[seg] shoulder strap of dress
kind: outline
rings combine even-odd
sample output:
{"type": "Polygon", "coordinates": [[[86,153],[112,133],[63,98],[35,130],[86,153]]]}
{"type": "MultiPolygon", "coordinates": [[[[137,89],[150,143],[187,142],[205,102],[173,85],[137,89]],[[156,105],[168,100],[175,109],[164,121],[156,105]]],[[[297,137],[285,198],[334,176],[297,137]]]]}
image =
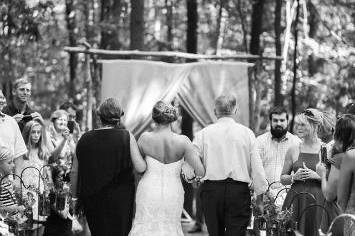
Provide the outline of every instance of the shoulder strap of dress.
{"type": "Polygon", "coordinates": [[[299,155],[301,152],[302,142],[300,142],[298,146],[299,150],[299,155]]]}

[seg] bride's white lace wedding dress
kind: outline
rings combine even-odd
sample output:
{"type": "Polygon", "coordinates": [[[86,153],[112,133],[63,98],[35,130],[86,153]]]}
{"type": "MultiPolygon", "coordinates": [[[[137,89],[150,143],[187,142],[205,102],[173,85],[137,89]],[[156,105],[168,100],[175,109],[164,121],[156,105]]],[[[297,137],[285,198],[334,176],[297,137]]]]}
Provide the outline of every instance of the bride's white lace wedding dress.
{"type": "Polygon", "coordinates": [[[181,170],[183,161],[181,160],[173,163],[165,164],[149,156],[146,157],[147,169],[138,185],[136,195],[136,212],[131,231],[129,236],[184,236],[181,224],[181,215],[183,210],[184,192],[180,177],[181,170]]]}

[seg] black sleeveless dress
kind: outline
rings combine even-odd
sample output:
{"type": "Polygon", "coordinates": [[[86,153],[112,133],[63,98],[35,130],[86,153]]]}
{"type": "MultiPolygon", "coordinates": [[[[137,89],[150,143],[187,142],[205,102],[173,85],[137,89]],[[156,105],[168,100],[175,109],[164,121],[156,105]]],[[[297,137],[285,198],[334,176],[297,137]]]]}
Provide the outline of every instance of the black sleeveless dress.
{"type": "Polygon", "coordinates": [[[135,196],[135,185],[133,171],[133,166],[130,156],[130,136],[128,131],[124,129],[101,129],[87,132],[81,138],[78,143],[76,151],[79,168],[79,199],[82,203],[92,236],[110,236],[117,235],[124,236],[128,235],[131,227],[133,214],[133,207],[135,196]]]}
{"type": "MultiPolygon", "coordinates": [[[[318,207],[310,208],[304,212],[301,218],[301,215],[305,208],[313,204],[318,204],[323,206],[324,201],[324,197],[321,188],[321,183],[319,180],[315,180],[311,180],[301,181],[296,181],[292,184],[291,188],[288,192],[283,205],[283,209],[293,207],[293,218],[298,224],[298,229],[303,235],[308,236],[314,236],[319,235],[318,230],[320,227],[323,211],[322,209],[318,207]],[[297,194],[301,192],[305,192],[310,194],[297,194]]],[[[299,168],[303,168],[303,162],[309,169],[316,170],[316,166],[319,161],[319,155],[311,153],[304,153],[300,152],[299,156],[297,161],[293,163],[292,171],[296,172],[299,168]]]]}

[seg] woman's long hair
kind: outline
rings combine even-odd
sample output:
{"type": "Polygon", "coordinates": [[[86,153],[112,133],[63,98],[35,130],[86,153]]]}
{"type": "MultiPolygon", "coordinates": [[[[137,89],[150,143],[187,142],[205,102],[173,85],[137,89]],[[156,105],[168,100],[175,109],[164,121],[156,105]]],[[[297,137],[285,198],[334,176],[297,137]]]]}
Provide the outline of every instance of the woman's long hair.
{"type": "Polygon", "coordinates": [[[343,145],[343,152],[347,151],[349,148],[353,148],[355,143],[355,116],[350,114],[346,114],[341,117],[338,120],[336,124],[334,136],[334,139],[341,142],[343,145]]]}
{"type": "Polygon", "coordinates": [[[40,120],[36,119],[36,120],[29,121],[25,126],[22,133],[25,143],[28,149],[28,153],[26,154],[24,159],[28,160],[29,158],[29,154],[32,149],[37,147],[38,149],[38,156],[40,160],[47,160],[50,154],[50,152],[48,146],[48,141],[45,126],[40,120]],[[31,138],[31,134],[34,127],[35,127],[40,125],[41,129],[41,135],[39,140],[37,144],[33,144],[31,138]]]}

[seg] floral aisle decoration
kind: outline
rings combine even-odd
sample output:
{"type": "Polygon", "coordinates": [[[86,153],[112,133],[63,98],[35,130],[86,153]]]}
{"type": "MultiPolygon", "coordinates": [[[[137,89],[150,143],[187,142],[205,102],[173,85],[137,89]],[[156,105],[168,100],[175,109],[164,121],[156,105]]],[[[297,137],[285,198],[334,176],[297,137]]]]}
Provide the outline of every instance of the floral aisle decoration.
{"type": "MultiPolygon", "coordinates": [[[[282,209],[281,205],[276,203],[278,197],[282,195],[279,194],[286,191],[290,191],[288,187],[282,188],[275,196],[271,193],[270,188],[270,184],[268,190],[264,197],[263,201],[264,205],[264,211],[262,214],[256,215],[254,222],[254,228],[261,232],[264,232],[264,235],[296,235],[296,229],[297,225],[292,216],[293,214],[293,207],[286,209],[282,209]]],[[[252,204],[253,208],[255,213],[256,206],[256,202],[253,198],[252,204]]]]}

